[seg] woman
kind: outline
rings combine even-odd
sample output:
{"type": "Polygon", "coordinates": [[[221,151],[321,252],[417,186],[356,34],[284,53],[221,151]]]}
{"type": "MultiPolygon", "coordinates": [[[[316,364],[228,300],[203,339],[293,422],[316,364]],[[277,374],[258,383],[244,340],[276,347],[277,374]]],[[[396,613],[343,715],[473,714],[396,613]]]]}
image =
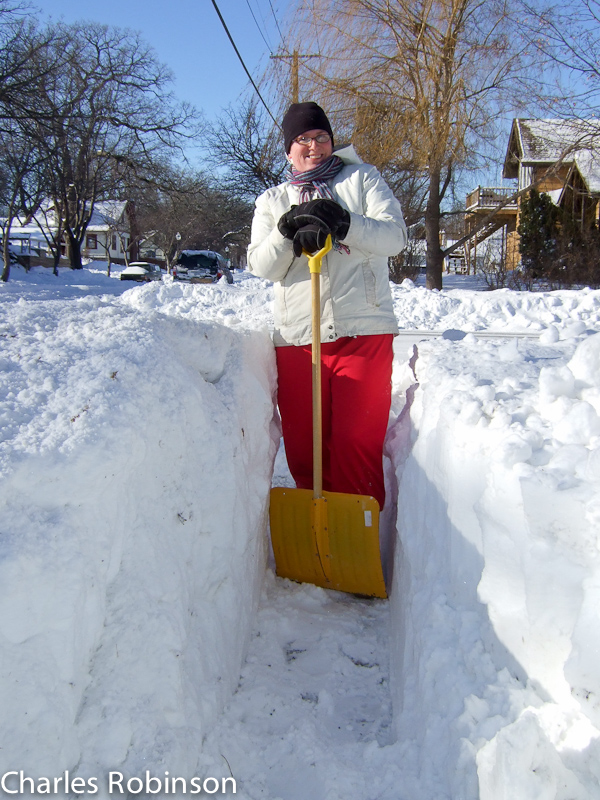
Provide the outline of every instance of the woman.
{"type": "Polygon", "coordinates": [[[375,167],[362,163],[351,146],[334,151],[334,135],[324,110],[314,102],[292,104],[282,122],[286,150],[291,167],[289,180],[266,191],[257,199],[247,263],[252,273],[275,282],[275,343],[278,375],[278,399],[288,465],[298,488],[312,489],[311,319],[311,290],[308,263],[303,251],[313,252],[321,248],[330,232],[335,248],[322,260],[321,281],[322,400],[323,412],[323,486],[324,490],[374,496],[382,509],[385,497],[382,454],[391,401],[392,341],[398,329],[393,311],[387,264],[388,257],[402,250],[406,242],[406,229],[399,203],[375,167]]]}

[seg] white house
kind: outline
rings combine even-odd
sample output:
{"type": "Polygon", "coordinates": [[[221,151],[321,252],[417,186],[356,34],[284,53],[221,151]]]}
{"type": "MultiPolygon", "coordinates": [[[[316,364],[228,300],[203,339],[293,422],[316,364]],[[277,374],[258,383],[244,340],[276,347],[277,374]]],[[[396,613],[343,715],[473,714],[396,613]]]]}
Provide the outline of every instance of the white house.
{"type": "MultiPolygon", "coordinates": [[[[128,201],[107,200],[96,203],[82,243],[82,256],[92,259],[107,260],[109,256],[112,262],[125,262],[136,258],[137,254],[131,252],[137,245],[137,238],[132,229],[134,223],[133,204],[128,201]]],[[[27,220],[15,219],[11,227],[10,240],[13,249],[18,253],[35,257],[52,257],[48,242],[54,239],[58,226],[54,206],[47,200],[33,218],[27,220]]],[[[61,248],[63,255],[67,252],[64,242],[61,248]]]]}
{"type": "Polygon", "coordinates": [[[108,200],[96,202],[90,222],[87,227],[82,249],[84,256],[106,260],[109,255],[111,260],[132,260],[130,251],[132,238],[131,224],[132,220],[132,205],[127,201],[108,200]]]}

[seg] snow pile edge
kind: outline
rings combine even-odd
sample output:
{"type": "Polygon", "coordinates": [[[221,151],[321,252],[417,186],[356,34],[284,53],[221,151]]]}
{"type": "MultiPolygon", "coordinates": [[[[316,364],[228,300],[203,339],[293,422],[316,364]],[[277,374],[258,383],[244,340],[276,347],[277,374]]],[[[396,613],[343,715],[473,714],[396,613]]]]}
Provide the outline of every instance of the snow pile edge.
{"type": "Polygon", "coordinates": [[[398,515],[399,536],[392,601],[392,674],[398,742],[402,746],[405,787],[418,789],[420,798],[563,800],[597,797],[600,757],[600,629],[597,612],[600,577],[600,542],[597,531],[599,437],[597,427],[600,336],[581,336],[574,356],[575,343],[548,336],[545,342],[482,343],[470,335],[460,342],[434,341],[419,344],[418,383],[410,411],[391,431],[388,449],[393,454],[399,486],[398,515]],[[516,361],[524,377],[514,381],[516,361]],[[406,457],[406,439],[412,439],[412,449],[406,457]]]}
{"type": "Polygon", "coordinates": [[[4,365],[14,388],[23,373],[27,391],[6,400],[19,410],[21,424],[5,432],[0,527],[0,700],[4,717],[0,772],[23,770],[28,776],[57,776],[67,769],[86,778],[117,769],[133,775],[170,769],[172,774],[193,774],[203,738],[237,684],[264,574],[267,502],[277,434],[272,431],[274,372],[273,350],[267,332],[235,332],[221,326],[170,318],[153,311],[141,314],[130,307],[88,298],[74,305],[19,302],[18,322],[6,337],[9,344],[4,365]]]}

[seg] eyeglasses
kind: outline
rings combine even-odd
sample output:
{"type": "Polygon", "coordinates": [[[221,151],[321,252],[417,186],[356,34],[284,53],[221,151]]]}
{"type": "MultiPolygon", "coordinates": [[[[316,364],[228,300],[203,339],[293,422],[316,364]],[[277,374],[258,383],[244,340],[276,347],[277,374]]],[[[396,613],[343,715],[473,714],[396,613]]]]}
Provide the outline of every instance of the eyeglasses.
{"type": "Polygon", "coordinates": [[[325,144],[331,140],[330,134],[326,133],[321,133],[316,136],[312,137],[304,135],[296,137],[293,141],[300,145],[305,146],[309,146],[313,140],[320,144],[325,144]]]}

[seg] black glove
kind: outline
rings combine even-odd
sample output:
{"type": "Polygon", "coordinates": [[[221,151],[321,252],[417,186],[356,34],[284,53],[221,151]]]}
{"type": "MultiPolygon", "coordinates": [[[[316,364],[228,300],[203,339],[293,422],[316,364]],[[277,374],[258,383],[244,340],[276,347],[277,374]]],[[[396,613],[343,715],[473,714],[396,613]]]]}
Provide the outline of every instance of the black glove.
{"type": "Polygon", "coordinates": [[[290,210],[281,216],[278,223],[278,229],[283,236],[288,239],[293,240],[296,233],[299,229],[310,224],[315,224],[326,223],[317,216],[310,213],[310,209],[306,209],[316,201],[308,201],[310,202],[292,206],[290,210]]]}
{"type": "Polygon", "coordinates": [[[292,206],[291,209],[280,217],[277,227],[281,234],[286,238],[292,241],[299,227],[295,220],[295,213],[298,206],[292,206]]]}
{"type": "Polygon", "coordinates": [[[281,234],[286,238],[293,240],[296,233],[299,229],[309,225],[320,225],[326,228],[338,240],[343,239],[347,235],[350,224],[350,214],[335,201],[325,198],[319,198],[294,206],[279,219],[278,228],[281,234]]]}
{"type": "Polygon", "coordinates": [[[335,201],[327,198],[318,198],[302,204],[294,208],[294,219],[296,223],[303,223],[301,226],[315,223],[315,218],[325,225],[336,239],[341,240],[347,235],[350,224],[350,213],[335,201]]]}
{"type": "Polygon", "coordinates": [[[330,232],[322,223],[316,223],[307,225],[299,229],[296,233],[293,240],[293,249],[296,257],[300,257],[304,250],[312,254],[322,249],[325,245],[327,237],[330,232]]]}

